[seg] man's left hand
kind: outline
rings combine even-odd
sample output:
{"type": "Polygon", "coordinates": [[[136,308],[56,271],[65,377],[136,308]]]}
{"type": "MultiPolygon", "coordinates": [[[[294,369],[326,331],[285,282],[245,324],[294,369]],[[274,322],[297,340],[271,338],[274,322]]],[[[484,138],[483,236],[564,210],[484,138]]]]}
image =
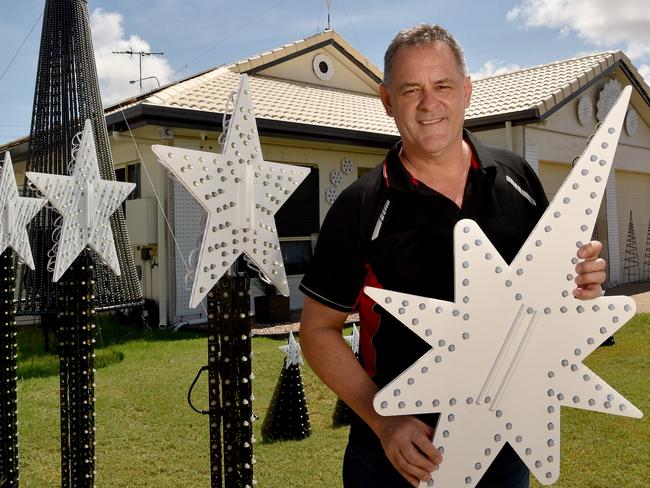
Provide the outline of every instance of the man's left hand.
{"type": "Polygon", "coordinates": [[[592,241],[583,245],[578,249],[577,256],[582,261],[577,264],[575,268],[577,275],[575,279],[577,286],[573,291],[574,297],[585,300],[592,299],[601,296],[603,293],[601,286],[606,278],[605,270],[606,266],[605,260],[598,257],[602,249],[602,244],[598,241],[592,241]]]}

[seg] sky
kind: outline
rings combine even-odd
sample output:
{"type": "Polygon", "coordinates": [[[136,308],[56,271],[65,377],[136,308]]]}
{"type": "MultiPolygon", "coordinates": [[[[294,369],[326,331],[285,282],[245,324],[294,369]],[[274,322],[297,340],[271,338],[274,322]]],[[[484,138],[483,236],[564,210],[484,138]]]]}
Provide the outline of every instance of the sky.
{"type": "MultiPolygon", "coordinates": [[[[474,79],[605,50],[622,49],[646,79],[650,81],[650,10],[646,0],[447,0],[331,0],[331,26],[382,70],[383,52],[392,38],[400,29],[424,22],[441,24],[453,33],[464,48],[471,74],[474,79]]],[[[123,50],[163,52],[165,55],[144,57],[142,64],[142,77],[155,76],[163,85],[210,68],[249,57],[318,33],[327,27],[328,0],[88,0],[98,72],[104,105],[139,94],[138,77],[138,57],[111,54],[123,50]]],[[[0,145],[29,134],[43,11],[45,0],[0,1],[0,145]]],[[[155,79],[143,80],[144,90],[158,86],[155,79]]]]}

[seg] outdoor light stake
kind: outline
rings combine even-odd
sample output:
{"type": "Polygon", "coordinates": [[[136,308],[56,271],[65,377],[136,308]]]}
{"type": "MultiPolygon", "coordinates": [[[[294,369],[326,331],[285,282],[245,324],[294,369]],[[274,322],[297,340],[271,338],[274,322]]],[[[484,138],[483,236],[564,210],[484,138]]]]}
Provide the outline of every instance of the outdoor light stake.
{"type": "Polygon", "coordinates": [[[188,400],[194,411],[209,415],[210,433],[211,488],[252,487],[254,483],[253,472],[254,458],[252,448],[253,439],[252,430],[253,415],[252,410],[252,395],[251,342],[250,280],[244,273],[224,276],[207,295],[208,329],[208,364],[200,369],[188,393],[188,400]],[[204,370],[208,370],[209,394],[209,410],[201,411],[192,406],[191,393],[198,379],[204,370]]]}
{"type": "Polygon", "coordinates": [[[6,249],[0,256],[1,281],[0,286],[0,384],[1,392],[0,415],[0,488],[17,488],[19,481],[18,448],[17,407],[17,351],[14,294],[15,281],[14,260],[11,249],[6,249]]]}
{"type": "Polygon", "coordinates": [[[17,488],[19,480],[17,412],[17,346],[15,286],[16,279],[15,264],[12,248],[25,265],[33,269],[34,263],[29,242],[26,226],[42,208],[45,203],[43,199],[21,197],[18,193],[10,153],[6,151],[0,177],[0,488],[17,488]]]}
{"type": "Polygon", "coordinates": [[[59,349],[60,375],[61,437],[62,487],[68,488],[93,487],[95,478],[94,373],[94,328],[93,263],[88,250],[84,250],[61,278],[59,286],[59,308],[57,337],[59,349]]]}

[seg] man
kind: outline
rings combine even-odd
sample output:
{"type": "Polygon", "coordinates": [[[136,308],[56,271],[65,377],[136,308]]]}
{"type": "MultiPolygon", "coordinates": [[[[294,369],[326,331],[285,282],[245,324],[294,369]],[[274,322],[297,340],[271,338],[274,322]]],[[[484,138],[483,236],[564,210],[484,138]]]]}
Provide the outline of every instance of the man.
{"type": "MultiPolygon", "coordinates": [[[[385,75],[379,92],[387,114],[393,117],[402,138],[382,163],[343,192],[331,208],[321,230],[312,267],[300,286],[306,296],[301,323],[301,348],[316,374],[356,412],[344,461],[343,475],[345,488],[418,486],[420,481],[428,481],[443,459],[431,442],[438,415],[381,417],[372,406],[373,395],[425,353],[429,346],[369,299],[361,290],[366,285],[451,301],[454,297],[452,234],[455,223],[464,218],[475,219],[506,261],[511,262],[548,204],[539,179],[521,157],[503,150],[486,147],[463,127],[464,110],[469,106],[472,88],[462,50],[453,37],[439,26],[421,25],[399,32],[385,53],[385,75]],[[361,316],[361,365],[340,336],[346,318],[356,308],[361,316]]],[[[480,481],[478,487],[518,488],[529,487],[529,471],[507,444],[480,481]]],[[[593,241],[578,250],[576,299],[589,299],[601,295],[605,261],[597,258],[602,245],[593,241]]]]}

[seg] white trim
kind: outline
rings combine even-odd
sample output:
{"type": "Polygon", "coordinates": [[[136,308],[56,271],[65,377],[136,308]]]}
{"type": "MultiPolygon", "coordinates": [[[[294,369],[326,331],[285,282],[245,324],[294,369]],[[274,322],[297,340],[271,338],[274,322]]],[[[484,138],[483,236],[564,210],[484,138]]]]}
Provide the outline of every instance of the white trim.
{"type": "Polygon", "coordinates": [[[346,311],[351,311],[355,308],[354,307],[343,305],[333,301],[315,292],[306,286],[302,283],[300,283],[299,287],[301,290],[305,290],[317,297],[329,303],[341,308],[346,309],[346,311]]]}
{"type": "Polygon", "coordinates": [[[511,179],[509,175],[506,175],[506,181],[512,185],[516,190],[534,206],[538,206],[537,205],[534,199],[524,190],[516,183],[511,179]]]}
{"type": "Polygon", "coordinates": [[[616,187],[616,177],[615,170],[613,167],[606,186],[606,217],[608,233],[608,243],[609,273],[608,280],[614,283],[620,283],[621,279],[621,272],[620,253],[621,255],[619,232],[619,221],[617,200],[616,187]]]}
{"type": "Polygon", "coordinates": [[[387,200],[384,205],[376,223],[371,237],[371,241],[375,240],[378,236],[383,223],[384,218],[386,214],[390,202],[391,201],[387,200]]]}

